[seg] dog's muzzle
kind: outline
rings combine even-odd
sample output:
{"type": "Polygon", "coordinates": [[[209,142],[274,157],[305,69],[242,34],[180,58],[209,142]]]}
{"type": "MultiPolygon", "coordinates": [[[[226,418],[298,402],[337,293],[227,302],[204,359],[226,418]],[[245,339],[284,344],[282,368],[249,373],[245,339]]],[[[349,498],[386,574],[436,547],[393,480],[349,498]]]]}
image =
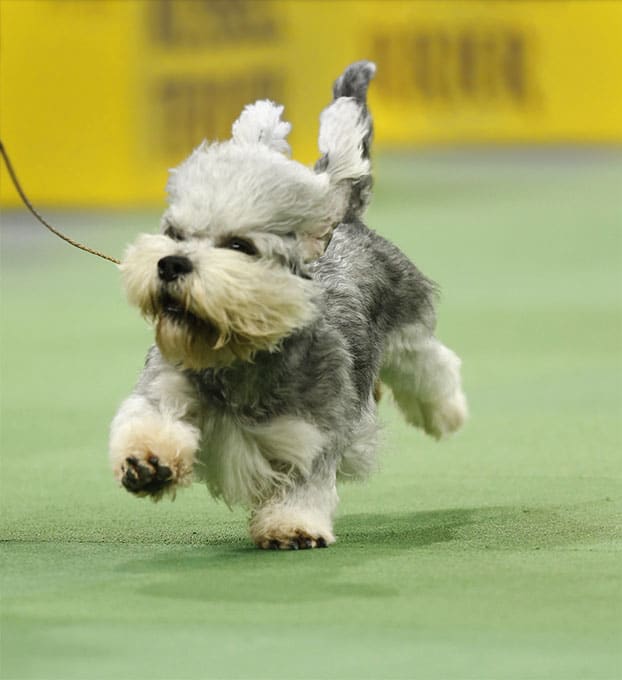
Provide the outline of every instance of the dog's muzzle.
{"type": "Polygon", "coordinates": [[[157,264],[159,278],[163,281],[169,283],[174,281],[186,274],[192,272],[193,268],[192,262],[186,257],[173,255],[161,258],[157,264]]]}

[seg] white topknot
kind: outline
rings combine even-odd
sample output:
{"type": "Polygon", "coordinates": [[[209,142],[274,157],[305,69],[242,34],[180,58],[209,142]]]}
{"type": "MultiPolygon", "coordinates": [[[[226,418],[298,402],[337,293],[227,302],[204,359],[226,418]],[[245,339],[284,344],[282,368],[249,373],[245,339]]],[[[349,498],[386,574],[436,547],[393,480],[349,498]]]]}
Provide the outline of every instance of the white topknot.
{"type": "Polygon", "coordinates": [[[262,144],[274,150],[287,155],[290,155],[290,147],[286,139],[291,129],[291,123],[279,119],[285,108],[267,100],[259,100],[253,104],[247,105],[232,127],[232,139],[238,144],[262,144]]]}

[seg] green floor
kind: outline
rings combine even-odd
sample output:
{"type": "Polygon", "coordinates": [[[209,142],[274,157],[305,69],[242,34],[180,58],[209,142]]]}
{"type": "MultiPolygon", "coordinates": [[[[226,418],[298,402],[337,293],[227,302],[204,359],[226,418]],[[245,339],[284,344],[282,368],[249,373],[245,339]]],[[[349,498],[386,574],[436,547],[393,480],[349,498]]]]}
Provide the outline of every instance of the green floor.
{"type": "MultiPolygon", "coordinates": [[[[132,386],[151,336],[142,319],[124,303],[116,268],[54,241],[26,216],[10,213],[2,218],[1,354],[2,612],[1,678],[255,678],[616,679],[622,677],[621,518],[622,317],[622,155],[563,152],[552,154],[432,155],[379,161],[376,199],[368,217],[371,224],[398,243],[443,289],[438,335],[462,356],[472,417],[463,433],[440,445],[402,423],[390,402],[383,403],[382,471],[366,485],[344,487],[336,529],[340,541],[328,550],[279,553],[255,551],[247,538],[244,513],[227,511],[198,486],[158,505],[131,497],[113,484],[106,459],[107,427],[117,405],[132,386]]],[[[156,228],[157,214],[73,215],[46,212],[56,224],[115,255],[137,231],[156,228]]]]}

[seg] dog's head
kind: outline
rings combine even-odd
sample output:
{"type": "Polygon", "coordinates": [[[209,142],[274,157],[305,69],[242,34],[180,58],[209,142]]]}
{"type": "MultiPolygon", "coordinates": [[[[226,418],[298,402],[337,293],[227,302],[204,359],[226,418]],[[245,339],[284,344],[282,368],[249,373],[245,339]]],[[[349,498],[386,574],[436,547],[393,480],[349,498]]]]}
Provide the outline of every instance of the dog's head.
{"type": "Polygon", "coordinates": [[[321,116],[320,149],[323,154],[314,171],[288,158],[289,148],[286,138],[291,126],[280,119],[283,108],[265,100],[246,107],[233,126],[231,141],[200,145],[179,167],[171,171],[168,187],[169,207],[163,215],[160,234],[142,235],[127,249],[120,268],[128,297],[155,324],[156,342],[167,360],[193,370],[228,365],[237,359],[248,360],[260,350],[274,351],[285,337],[309,323],[315,315],[315,284],[307,273],[309,263],[322,256],[334,227],[348,215],[362,212],[370,186],[369,141],[372,125],[365,105],[365,93],[375,68],[366,61],[351,66],[336,84],[334,101],[321,116]],[[353,69],[362,83],[363,93],[339,94],[336,86],[353,69]]]}

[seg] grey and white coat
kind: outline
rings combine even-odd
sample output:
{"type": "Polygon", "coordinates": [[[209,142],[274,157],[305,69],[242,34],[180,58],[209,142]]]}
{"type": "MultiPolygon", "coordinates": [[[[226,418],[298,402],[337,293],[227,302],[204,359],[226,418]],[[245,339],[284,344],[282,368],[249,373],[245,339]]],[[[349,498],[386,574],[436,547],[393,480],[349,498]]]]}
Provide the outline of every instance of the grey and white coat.
{"type": "Polygon", "coordinates": [[[334,541],[332,521],[338,500],[337,480],[363,478],[374,469],[376,454],[377,387],[380,381],[389,386],[407,421],[438,438],[457,430],[466,418],[466,403],[460,384],[460,359],[434,337],[434,287],[398,248],[376,234],[361,221],[371,194],[370,148],[373,126],[366,102],[367,88],[376,68],[369,62],[356,62],[335,82],[332,102],[321,115],[319,142],[321,157],[313,171],[287,158],[289,124],[281,120],[282,108],[264,100],[246,108],[234,125],[231,141],[201,146],[172,173],[168,188],[170,199],[160,234],[140,236],[128,250],[120,267],[128,297],[154,324],[156,340],[134,392],[122,404],[112,424],[110,454],[115,477],[129,492],[158,499],[195,479],[204,481],[214,496],[249,508],[251,537],[260,548],[302,548],[326,546],[334,541]]]}

